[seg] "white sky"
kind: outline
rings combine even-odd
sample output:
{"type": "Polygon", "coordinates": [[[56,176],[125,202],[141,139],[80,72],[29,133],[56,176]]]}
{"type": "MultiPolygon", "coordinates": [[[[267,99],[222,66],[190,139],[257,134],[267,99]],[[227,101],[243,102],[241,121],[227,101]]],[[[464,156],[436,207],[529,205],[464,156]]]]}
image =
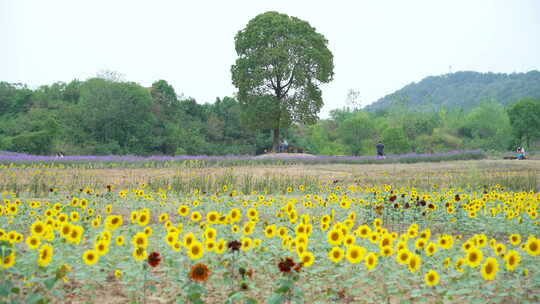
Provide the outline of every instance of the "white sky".
{"type": "Polygon", "coordinates": [[[234,37],[255,15],[271,10],[295,16],[307,21],[329,40],[329,47],[334,56],[335,74],[334,81],[323,86],[324,107],[320,116],[326,118],[330,110],[344,106],[348,89],[359,90],[362,104],[366,105],[412,82],[416,82],[428,76],[448,73],[451,65],[452,71],[471,70],[482,72],[525,72],[540,68],[540,1],[433,1],[327,1],[257,1],[253,0],[239,1],[98,1],[32,1],[0,0],[0,81],[25,83],[32,87],[59,81],[84,80],[105,69],[117,71],[125,75],[126,80],[135,81],[146,87],[158,79],[164,79],[174,86],[176,93],[195,98],[199,103],[214,102],[216,97],[231,96],[236,90],[231,83],[230,67],[235,62],[234,37]]]}

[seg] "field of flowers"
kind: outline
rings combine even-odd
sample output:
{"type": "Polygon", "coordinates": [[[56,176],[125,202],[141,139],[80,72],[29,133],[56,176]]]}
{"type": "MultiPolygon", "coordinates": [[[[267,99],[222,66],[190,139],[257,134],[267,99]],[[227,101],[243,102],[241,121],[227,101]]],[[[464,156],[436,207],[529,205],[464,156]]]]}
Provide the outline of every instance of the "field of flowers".
{"type": "Polygon", "coordinates": [[[498,185],[479,189],[433,186],[422,191],[411,186],[369,185],[330,183],[315,189],[303,185],[287,187],[282,194],[238,190],[229,184],[212,193],[197,190],[182,195],[169,188],[152,190],[145,183],[130,189],[111,186],[99,189],[86,188],[71,192],[54,190],[46,199],[18,197],[16,193],[4,191],[0,198],[0,303],[354,303],[437,303],[538,303],[540,299],[540,229],[538,222],[539,193],[532,191],[512,192],[498,185]]]}

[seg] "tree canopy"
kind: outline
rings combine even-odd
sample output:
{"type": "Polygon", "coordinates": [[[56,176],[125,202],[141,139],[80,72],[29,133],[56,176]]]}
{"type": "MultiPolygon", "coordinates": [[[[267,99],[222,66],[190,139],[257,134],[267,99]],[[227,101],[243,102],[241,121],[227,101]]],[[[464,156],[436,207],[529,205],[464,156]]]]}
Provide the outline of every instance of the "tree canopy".
{"type": "Polygon", "coordinates": [[[289,127],[293,122],[311,124],[317,121],[319,112],[323,104],[320,84],[330,82],[333,76],[333,56],[327,46],[328,42],[322,34],[318,33],[307,22],[297,18],[275,12],[267,12],[257,16],[251,20],[243,30],[239,31],[235,38],[235,46],[238,57],[231,69],[233,84],[239,89],[238,98],[242,108],[242,120],[245,125],[254,130],[270,129],[274,131],[273,150],[277,149],[279,143],[280,129],[289,127]]]}

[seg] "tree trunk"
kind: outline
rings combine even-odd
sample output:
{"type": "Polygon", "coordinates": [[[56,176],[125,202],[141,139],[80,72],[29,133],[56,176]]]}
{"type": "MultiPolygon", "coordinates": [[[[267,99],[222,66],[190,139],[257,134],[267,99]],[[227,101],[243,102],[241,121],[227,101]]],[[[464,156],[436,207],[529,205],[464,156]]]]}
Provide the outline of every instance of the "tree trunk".
{"type": "Polygon", "coordinates": [[[273,142],[272,151],[277,153],[279,148],[280,142],[280,130],[281,129],[277,128],[273,130],[273,142]]]}

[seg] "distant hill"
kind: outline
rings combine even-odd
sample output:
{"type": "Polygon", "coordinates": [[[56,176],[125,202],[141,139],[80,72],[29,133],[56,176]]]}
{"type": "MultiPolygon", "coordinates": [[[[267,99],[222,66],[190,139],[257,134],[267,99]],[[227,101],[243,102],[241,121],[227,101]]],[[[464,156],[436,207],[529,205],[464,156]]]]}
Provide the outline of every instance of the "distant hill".
{"type": "Polygon", "coordinates": [[[443,106],[448,109],[461,108],[468,111],[476,107],[484,100],[493,100],[505,106],[513,103],[523,98],[540,98],[540,72],[536,70],[525,73],[514,73],[510,74],[498,73],[481,73],[469,71],[464,71],[438,76],[430,76],[417,83],[412,83],[393,93],[388,95],[365,107],[366,111],[373,111],[382,110],[396,103],[409,106],[413,106],[419,110],[438,110],[443,106]]]}

